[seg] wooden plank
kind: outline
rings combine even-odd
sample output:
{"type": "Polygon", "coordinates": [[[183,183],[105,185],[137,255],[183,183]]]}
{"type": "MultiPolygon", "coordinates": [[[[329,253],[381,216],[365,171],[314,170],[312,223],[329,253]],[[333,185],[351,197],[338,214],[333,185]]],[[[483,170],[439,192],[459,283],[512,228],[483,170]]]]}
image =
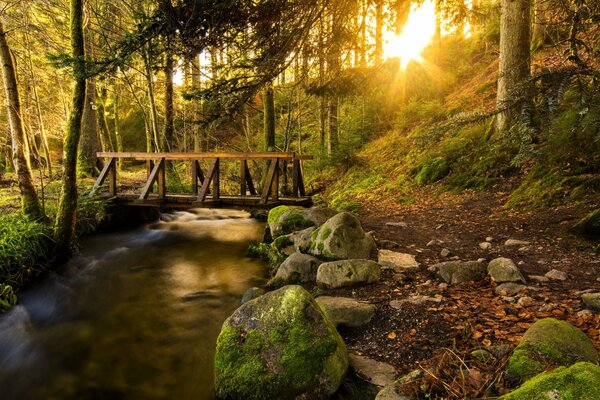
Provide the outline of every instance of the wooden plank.
{"type": "Polygon", "coordinates": [[[247,162],[246,163],[246,167],[245,165],[246,173],[245,171],[246,183],[249,191],[252,196],[256,196],[257,192],[252,179],[249,168],[247,162]]]}
{"type": "Polygon", "coordinates": [[[298,197],[299,191],[300,169],[300,160],[296,159],[293,160],[293,164],[292,181],[293,179],[292,188],[292,193],[294,197],[298,197]]]}
{"type": "Polygon", "coordinates": [[[213,189],[212,196],[214,200],[218,200],[220,196],[220,163],[219,158],[215,158],[216,164],[215,162],[216,166],[214,171],[213,172],[212,180],[213,186],[212,191],[213,189]]]}
{"type": "MultiPolygon", "coordinates": [[[[162,170],[164,175],[164,170],[162,167],[166,161],[163,159],[159,159],[155,164],[145,184],[141,194],[139,197],[139,200],[146,200],[150,193],[150,189],[153,184],[155,180],[157,180],[161,170],[162,170]]],[[[159,196],[160,194],[160,184],[159,182],[159,196]]]]}
{"type": "MultiPolygon", "coordinates": [[[[219,163],[219,158],[212,160],[207,171],[206,177],[205,177],[196,200],[201,203],[205,201],[209,186],[212,180],[219,163]]],[[[214,197],[214,192],[213,195],[214,197]]]]}
{"type": "Polygon", "coordinates": [[[278,168],[278,164],[277,159],[270,162],[268,172],[260,202],[262,204],[267,204],[270,192],[271,192],[273,183],[278,168]]]}
{"type": "Polygon", "coordinates": [[[158,193],[160,198],[165,198],[166,192],[166,161],[163,157],[160,160],[161,167],[159,170],[157,178],[158,193]]]}
{"type": "MultiPolygon", "coordinates": [[[[146,167],[147,175],[147,179],[149,178],[151,173],[154,166],[154,161],[152,160],[146,160],[146,167]]],[[[152,183],[149,190],[150,194],[153,190],[153,184],[152,183]]]]}
{"type": "MultiPolygon", "coordinates": [[[[96,156],[107,158],[133,158],[141,160],[155,160],[161,158],[168,160],[181,160],[204,159],[212,159],[216,158],[237,160],[242,159],[273,159],[277,158],[288,159],[292,159],[297,157],[294,152],[221,152],[205,153],[165,152],[150,153],[142,152],[98,152],[96,156]]],[[[311,156],[299,156],[303,158],[311,156]]]]}
{"type": "Polygon", "coordinates": [[[93,188],[95,189],[102,185],[108,176],[110,171],[114,168],[115,162],[115,158],[109,158],[104,165],[102,170],[100,174],[94,184],[93,188]]]}
{"type": "Polygon", "coordinates": [[[298,197],[302,197],[306,196],[305,190],[305,186],[303,181],[303,177],[302,168],[300,160],[298,160],[298,197]]]}
{"type": "Polygon", "coordinates": [[[275,170],[275,174],[271,183],[271,187],[270,196],[272,201],[277,202],[279,198],[279,187],[280,165],[280,160],[278,159],[274,161],[276,165],[275,170]]]}
{"type": "Polygon", "coordinates": [[[205,178],[203,172],[199,164],[198,160],[192,160],[191,167],[192,165],[192,191],[196,196],[198,193],[198,181],[200,181],[201,186],[205,178]]]}
{"type": "Polygon", "coordinates": [[[247,162],[247,160],[241,160],[240,165],[240,196],[245,197],[247,194],[247,179],[246,175],[248,171],[247,162]]]}
{"type": "Polygon", "coordinates": [[[117,176],[116,159],[112,158],[111,161],[113,165],[110,169],[109,178],[109,193],[112,197],[117,195],[117,176]]]}

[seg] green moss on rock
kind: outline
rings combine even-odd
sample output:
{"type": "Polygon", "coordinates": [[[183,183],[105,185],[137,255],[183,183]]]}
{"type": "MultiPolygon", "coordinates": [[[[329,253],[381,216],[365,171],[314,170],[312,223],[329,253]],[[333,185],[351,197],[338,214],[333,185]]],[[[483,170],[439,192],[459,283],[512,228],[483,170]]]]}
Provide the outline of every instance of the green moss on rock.
{"type": "Polygon", "coordinates": [[[600,208],[592,212],[587,215],[575,224],[572,229],[575,232],[583,235],[596,236],[600,236],[600,208]]]}
{"type": "Polygon", "coordinates": [[[501,398],[505,400],[547,400],[551,399],[570,400],[595,400],[600,399],[600,366],[586,362],[579,362],[568,368],[564,367],[560,367],[551,372],[541,374],[531,379],[516,390],[501,398]]]}
{"type": "Polygon", "coordinates": [[[568,366],[580,361],[586,361],[596,363],[600,360],[598,354],[590,340],[583,332],[566,322],[557,320],[553,318],[547,318],[538,321],[526,332],[521,342],[517,347],[509,360],[507,368],[507,378],[514,383],[519,383],[547,370],[562,366],[568,366]]]}
{"type": "Polygon", "coordinates": [[[276,248],[275,249],[280,251],[284,248],[293,245],[293,243],[289,236],[290,235],[284,235],[278,237],[274,240],[272,245],[276,248]]]}
{"type": "Polygon", "coordinates": [[[269,225],[277,223],[280,221],[282,215],[286,212],[290,210],[290,206],[285,206],[281,205],[283,206],[278,206],[270,210],[268,216],[267,220],[269,225]]]}
{"type": "Polygon", "coordinates": [[[308,292],[299,286],[288,286],[266,294],[241,306],[225,323],[217,342],[215,365],[215,387],[218,397],[224,399],[291,399],[298,398],[325,399],[336,391],[344,376],[348,363],[345,345],[336,330],[308,292]]]}
{"type": "Polygon", "coordinates": [[[414,177],[417,183],[421,185],[432,183],[438,181],[446,176],[450,171],[449,165],[444,157],[436,157],[429,161],[423,163],[416,168],[414,177]]]}

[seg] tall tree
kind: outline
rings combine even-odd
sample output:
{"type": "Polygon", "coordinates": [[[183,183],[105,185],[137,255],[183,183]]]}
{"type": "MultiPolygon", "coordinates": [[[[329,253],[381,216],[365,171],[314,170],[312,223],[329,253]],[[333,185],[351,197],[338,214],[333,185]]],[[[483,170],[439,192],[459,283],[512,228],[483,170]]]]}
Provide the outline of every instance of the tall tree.
{"type": "Polygon", "coordinates": [[[530,75],[530,0],[502,0],[501,28],[500,39],[500,56],[497,98],[497,107],[502,110],[497,117],[497,129],[502,132],[508,130],[513,124],[518,113],[519,98],[526,82],[530,75]]]}
{"type": "Polygon", "coordinates": [[[83,0],[70,0],[70,26],[71,48],[73,60],[73,76],[75,84],[73,89],[71,110],[63,144],[63,167],[62,190],[55,223],[54,237],[57,254],[60,259],[65,259],[70,255],[75,231],[77,199],[77,152],[81,131],[81,125],[86,93],[86,77],[85,48],[83,30],[83,0]]]}
{"type": "Polygon", "coordinates": [[[12,146],[13,160],[21,195],[23,212],[33,218],[41,218],[43,214],[27,161],[24,148],[25,140],[25,135],[17,82],[12,53],[8,45],[2,21],[0,19],[0,60],[6,98],[6,103],[10,129],[12,146]]]}
{"type": "Polygon", "coordinates": [[[274,90],[272,85],[268,85],[264,91],[263,105],[264,111],[264,125],[265,147],[266,151],[275,151],[275,118],[274,95],[274,90]]]}

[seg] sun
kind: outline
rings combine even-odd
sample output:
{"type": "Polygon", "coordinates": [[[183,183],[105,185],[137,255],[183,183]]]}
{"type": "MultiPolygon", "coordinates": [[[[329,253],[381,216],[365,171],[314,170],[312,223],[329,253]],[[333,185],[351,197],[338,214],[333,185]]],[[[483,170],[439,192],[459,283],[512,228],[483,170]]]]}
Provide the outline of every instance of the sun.
{"type": "Polygon", "coordinates": [[[401,67],[404,68],[412,61],[422,62],[421,55],[426,46],[429,44],[436,31],[436,22],[435,5],[433,0],[426,0],[419,6],[412,6],[408,19],[402,30],[400,35],[388,31],[384,34],[383,43],[384,58],[399,58],[401,63],[401,67]]]}

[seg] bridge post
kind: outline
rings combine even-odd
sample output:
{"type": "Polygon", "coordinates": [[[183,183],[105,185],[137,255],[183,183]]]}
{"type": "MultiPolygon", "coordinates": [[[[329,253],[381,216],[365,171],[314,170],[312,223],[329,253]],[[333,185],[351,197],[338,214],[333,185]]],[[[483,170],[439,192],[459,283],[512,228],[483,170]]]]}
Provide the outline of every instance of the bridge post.
{"type": "Polygon", "coordinates": [[[159,198],[164,199],[166,196],[166,160],[165,158],[161,158],[159,162],[160,168],[157,179],[158,188],[158,192],[159,198]]]}

